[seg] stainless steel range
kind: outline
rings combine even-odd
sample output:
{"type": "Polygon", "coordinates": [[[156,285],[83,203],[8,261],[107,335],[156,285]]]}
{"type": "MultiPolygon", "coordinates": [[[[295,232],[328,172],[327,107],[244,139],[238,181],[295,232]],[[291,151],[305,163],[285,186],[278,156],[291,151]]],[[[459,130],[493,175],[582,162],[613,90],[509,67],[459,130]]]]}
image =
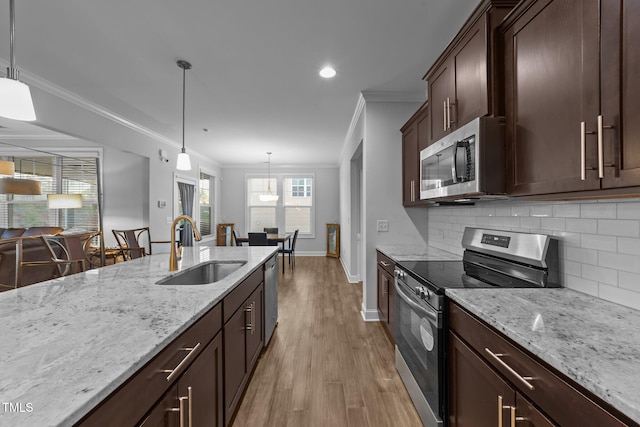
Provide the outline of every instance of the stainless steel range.
{"type": "Polygon", "coordinates": [[[426,427],[447,426],[447,367],[446,354],[447,320],[445,292],[447,288],[502,288],[525,287],[559,287],[558,254],[558,241],[551,236],[472,228],[465,228],[461,245],[465,248],[462,261],[420,261],[400,262],[396,267],[396,366],[423,422],[426,427]]]}

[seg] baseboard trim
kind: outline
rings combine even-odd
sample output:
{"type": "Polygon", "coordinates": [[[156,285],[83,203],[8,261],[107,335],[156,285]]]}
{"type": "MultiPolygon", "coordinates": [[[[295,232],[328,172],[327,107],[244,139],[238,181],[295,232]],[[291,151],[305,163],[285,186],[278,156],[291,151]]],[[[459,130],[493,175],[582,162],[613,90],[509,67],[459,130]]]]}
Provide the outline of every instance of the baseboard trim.
{"type": "Polygon", "coordinates": [[[354,283],[358,283],[361,281],[359,275],[351,275],[348,270],[347,266],[344,263],[342,258],[340,258],[340,261],[344,272],[348,282],[354,284],[354,283]]]}
{"type": "Polygon", "coordinates": [[[366,309],[366,308],[363,302],[361,310],[361,314],[363,318],[363,320],[369,322],[380,321],[379,313],[377,309],[366,309]]]}

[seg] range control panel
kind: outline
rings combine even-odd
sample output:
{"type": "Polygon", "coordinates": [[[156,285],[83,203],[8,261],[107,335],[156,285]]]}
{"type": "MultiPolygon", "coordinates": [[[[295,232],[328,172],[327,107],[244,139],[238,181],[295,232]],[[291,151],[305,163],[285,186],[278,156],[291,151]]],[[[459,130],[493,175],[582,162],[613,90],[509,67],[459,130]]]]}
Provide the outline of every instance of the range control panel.
{"type": "Polygon", "coordinates": [[[510,241],[511,237],[488,234],[483,234],[482,236],[481,243],[499,247],[508,248],[510,241]]]}

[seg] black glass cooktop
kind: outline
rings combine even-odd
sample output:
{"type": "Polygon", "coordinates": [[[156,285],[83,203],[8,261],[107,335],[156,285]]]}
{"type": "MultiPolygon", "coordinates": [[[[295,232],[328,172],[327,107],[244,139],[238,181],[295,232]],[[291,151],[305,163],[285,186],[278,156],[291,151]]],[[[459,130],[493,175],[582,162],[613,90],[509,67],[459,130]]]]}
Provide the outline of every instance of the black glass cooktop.
{"type": "Polygon", "coordinates": [[[473,264],[460,261],[404,261],[397,264],[416,280],[423,284],[428,285],[438,293],[441,294],[448,288],[496,288],[529,287],[532,285],[524,283],[517,279],[473,264]]]}

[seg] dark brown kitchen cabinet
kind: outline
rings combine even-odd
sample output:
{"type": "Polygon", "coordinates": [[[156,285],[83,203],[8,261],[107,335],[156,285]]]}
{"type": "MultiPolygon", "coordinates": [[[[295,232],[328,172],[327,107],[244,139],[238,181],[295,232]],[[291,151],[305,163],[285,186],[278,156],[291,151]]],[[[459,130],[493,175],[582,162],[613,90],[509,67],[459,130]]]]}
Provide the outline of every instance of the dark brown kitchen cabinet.
{"type": "Polygon", "coordinates": [[[578,384],[547,367],[544,363],[453,302],[449,302],[450,320],[448,367],[449,383],[449,418],[451,427],[511,425],[539,427],[555,426],[572,427],[617,427],[637,425],[591,394],[578,384]]]}
{"type": "Polygon", "coordinates": [[[378,251],[377,254],[377,289],[379,317],[393,341],[395,339],[395,282],[394,275],[395,263],[389,258],[378,251]]]}
{"type": "MultiPolygon", "coordinates": [[[[636,95],[640,89],[637,74],[640,63],[640,53],[633,43],[640,37],[640,5],[636,2],[586,0],[579,2],[568,0],[523,1],[503,24],[505,71],[505,105],[507,120],[507,192],[513,195],[534,195],[620,188],[640,185],[640,127],[636,118],[640,110],[640,100],[636,95]]],[[[620,190],[611,194],[623,194],[620,190]]]]}
{"type": "Polygon", "coordinates": [[[224,301],[224,351],[225,373],[224,398],[225,402],[225,425],[230,425],[240,402],[247,384],[263,347],[264,337],[263,307],[264,293],[263,276],[262,271],[257,271],[229,294],[224,301]]]}
{"type": "Polygon", "coordinates": [[[421,107],[407,122],[401,129],[402,135],[402,165],[403,187],[403,205],[407,207],[421,205],[427,203],[420,200],[420,151],[428,146],[428,125],[429,127],[427,103],[424,103],[421,107]]]}
{"type": "Polygon", "coordinates": [[[142,427],[202,426],[223,427],[222,354],[222,333],[218,333],[176,383],[152,409],[141,424],[142,427]]]}
{"type": "Polygon", "coordinates": [[[496,41],[495,30],[517,1],[483,1],[476,9],[455,38],[427,72],[424,78],[427,82],[429,97],[429,144],[434,143],[452,131],[478,117],[489,115],[502,115],[502,101],[501,85],[497,84],[501,78],[496,41]]]}
{"type": "Polygon", "coordinates": [[[223,382],[221,345],[222,341],[222,304],[217,304],[164,349],[78,423],[79,426],[130,426],[142,424],[154,426],[155,414],[162,405],[174,405],[172,389],[181,396],[188,396],[188,387],[192,386],[192,419],[203,417],[206,421],[205,425],[221,425],[223,413],[222,398],[222,386],[223,382]]]}

